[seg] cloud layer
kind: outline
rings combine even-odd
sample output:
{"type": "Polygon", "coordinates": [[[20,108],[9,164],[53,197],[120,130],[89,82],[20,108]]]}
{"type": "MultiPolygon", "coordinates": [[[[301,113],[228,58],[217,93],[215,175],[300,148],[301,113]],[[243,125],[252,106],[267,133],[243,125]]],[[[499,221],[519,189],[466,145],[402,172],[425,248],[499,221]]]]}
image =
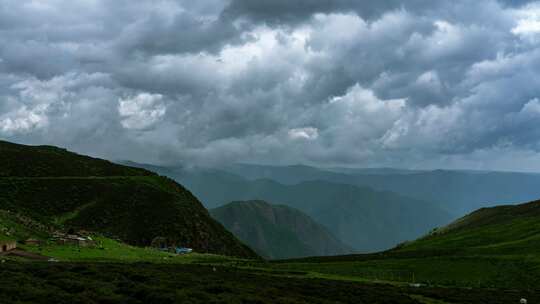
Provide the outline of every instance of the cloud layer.
{"type": "Polygon", "coordinates": [[[272,1],[222,0],[187,1],[183,0],[132,1],[4,0],[0,5],[0,138],[24,143],[61,145],[80,152],[113,159],[128,159],[147,162],[211,165],[237,161],[281,164],[304,163],[326,166],[394,166],[416,168],[456,168],[521,170],[540,171],[540,19],[540,2],[483,0],[475,1],[363,1],[335,0],[272,1]]]}

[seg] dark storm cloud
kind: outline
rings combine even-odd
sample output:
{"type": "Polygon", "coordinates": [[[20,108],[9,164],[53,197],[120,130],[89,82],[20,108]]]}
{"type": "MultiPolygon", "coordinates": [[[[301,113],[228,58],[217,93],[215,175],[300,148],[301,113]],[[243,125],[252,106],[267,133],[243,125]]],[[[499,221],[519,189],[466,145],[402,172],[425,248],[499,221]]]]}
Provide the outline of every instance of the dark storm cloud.
{"type": "Polygon", "coordinates": [[[229,161],[250,161],[270,163],[311,163],[321,165],[393,166],[428,167],[437,166],[540,170],[530,164],[540,160],[540,135],[536,127],[540,121],[540,3],[532,1],[429,1],[275,0],[271,1],[223,0],[187,1],[180,0],[128,1],[7,0],[0,3],[0,136],[9,140],[63,145],[81,152],[117,159],[130,159],[147,162],[223,163],[229,161]]]}
{"type": "MultiPolygon", "coordinates": [[[[295,23],[302,22],[310,18],[313,14],[322,13],[333,13],[354,12],[365,19],[371,19],[376,18],[389,11],[399,9],[403,9],[423,13],[442,7],[447,8],[451,6],[448,1],[414,0],[405,1],[401,0],[372,1],[366,0],[299,0],[295,1],[279,0],[263,0],[259,1],[241,0],[232,0],[230,4],[224,11],[223,16],[231,18],[245,17],[258,22],[267,22],[278,25],[284,23],[295,23]]],[[[517,6],[521,6],[535,1],[531,0],[502,0],[499,3],[512,7],[517,6]]],[[[476,4],[471,1],[457,1],[462,3],[472,9],[476,8],[476,4]]],[[[447,13],[442,10],[437,13],[447,13]]]]}
{"type": "Polygon", "coordinates": [[[254,21],[261,21],[275,24],[288,23],[295,23],[304,21],[317,13],[332,13],[349,12],[354,11],[364,18],[369,19],[374,18],[388,11],[400,8],[404,8],[422,6],[432,6],[433,1],[425,0],[401,1],[397,0],[379,1],[336,0],[301,0],[297,1],[277,0],[249,1],[251,0],[233,0],[229,6],[224,10],[224,16],[235,18],[240,17],[247,17],[254,21]]]}
{"type": "Polygon", "coordinates": [[[142,52],[150,54],[164,54],[187,53],[203,51],[216,52],[220,50],[224,44],[237,44],[243,41],[239,36],[243,29],[221,19],[207,20],[196,15],[186,12],[182,12],[177,14],[169,20],[158,14],[153,14],[129,28],[124,35],[124,40],[119,43],[124,52],[142,52]]]}

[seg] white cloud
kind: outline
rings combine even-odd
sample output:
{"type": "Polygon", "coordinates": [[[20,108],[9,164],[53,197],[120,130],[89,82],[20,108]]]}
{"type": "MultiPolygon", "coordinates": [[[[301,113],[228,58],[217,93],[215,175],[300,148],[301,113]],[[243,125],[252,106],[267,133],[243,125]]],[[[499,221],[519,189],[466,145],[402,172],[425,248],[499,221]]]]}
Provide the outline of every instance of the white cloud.
{"type": "Polygon", "coordinates": [[[332,149],[337,149],[347,151],[354,151],[359,154],[366,153],[366,150],[370,150],[377,149],[379,145],[378,141],[387,133],[402,116],[407,113],[407,103],[406,99],[394,99],[386,100],[378,98],[372,90],[366,89],[355,83],[344,95],[330,99],[329,103],[318,109],[319,113],[317,119],[325,128],[320,130],[321,135],[323,135],[326,142],[332,142],[332,149]]]}
{"type": "Polygon", "coordinates": [[[100,83],[107,79],[106,75],[98,73],[94,74],[85,74],[69,73],[65,75],[54,77],[48,80],[40,80],[34,77],[24,78],[15,78],[14,83],[9,86],[9,89],[14,92],[14,96],[8,96],[4,100],[7,111],[0,114],[0,131],[7,135],[11,135],[29,133],[49,127],[52,117],[64,117],[70,114],[70,110],[74,103],[84,102],[77,91],[82,88],[86,90],[93,84],[100,83]]]}
{"type": "Polygon", "coordinates": [[[372,90],[366,89],[357,84],[348,89],[346,95],[331,98],[330,101],[329,110],[333,110],[336,114],[339,113],[342,119],[355,121],[368,120],[373,120],[384,121],[387,119],[392,120],[399,117],[406,105],[406,99],[402,98],[398,99],[382,100],[377,97],[372,90]]]}
{"type": "Polygon", "coordinates": [[[289,138],[293,140],[315,140],[319,137],[319,133],[317,128],[309,127],[305,127],[307,128],[300,128],[290,129],[288,133],[289,138]]]}
{"type": "Polygon", "coordinates": [[[525,6],[515,11],[515,14],[517,19],[516,24],[511,30],[512,33],[521,37],[525,39],[534,40],[536,35],[540,34],[540,4],[534,3],[525,6]]]}
{"type": "Polygon", "coordinates": [[[522,19],[524,20],[519,20],[517,26],[512,29],[512,33],[519,35],[524,35],[535,34],[540,33],[540,20],[530,19],[522,19]]]}
{"type": "Polygon", "coordinates": [[[520,112],[522,114],[536,117],[540,117],[540,99],[536,98],[534,98],[525,104],[520,112]]]}
{"type": "Polygon", "coordinates": [[[118,111],[121,117],[121,123],[123,127],[127,129],[142,130],[148,129],[154,126],[165,115],[167,108],[163,101],[163,96],[160,94],[141,93],[135,96],[126,98],[120,98],[118,102],[118,111]]]}
{"type": "Polygon", "coordinates": [[[454,148],[457,150],[464,139],[466,127],[463,122],[465,118],[463,109],[459,104],[442,107],[431,105],[416,111],[410,111],[405,115],[401,116],[394,124],[384,135],[381,139],[381,143],[385,148],[396,149],[415,149],[421,151],[443,151],[454,148]]]}
{"type": "Polygon", "coordinates": [[[427,71],[419,76],[415,82],[419,85],[426,86],[437,90],[440,89],[441,84],[440,81],[439,77],[436,71],[427,71]]]}
{"type": "Polygon", "coordinates": [[[25,106],[23,106],[17,110],[6,115],[0,115],[0,131],[3,135],[10,136],[21,133],[27,133],[44,128],[49,124],[48,118],[46,115],[47,105],[40,105],[30,110],[25,106]]]}

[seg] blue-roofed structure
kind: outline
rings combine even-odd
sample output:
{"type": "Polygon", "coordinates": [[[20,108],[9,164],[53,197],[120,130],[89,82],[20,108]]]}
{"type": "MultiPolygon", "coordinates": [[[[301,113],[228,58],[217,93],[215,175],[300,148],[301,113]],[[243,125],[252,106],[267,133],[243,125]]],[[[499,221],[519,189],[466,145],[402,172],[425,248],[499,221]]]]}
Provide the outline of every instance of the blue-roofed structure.
{"type": "Polygon", "coordinates": [[[193,249],[189,248],[181,247],[177,247],[175,250],[176,254],[188,254],[193,252],[193,249]]]}

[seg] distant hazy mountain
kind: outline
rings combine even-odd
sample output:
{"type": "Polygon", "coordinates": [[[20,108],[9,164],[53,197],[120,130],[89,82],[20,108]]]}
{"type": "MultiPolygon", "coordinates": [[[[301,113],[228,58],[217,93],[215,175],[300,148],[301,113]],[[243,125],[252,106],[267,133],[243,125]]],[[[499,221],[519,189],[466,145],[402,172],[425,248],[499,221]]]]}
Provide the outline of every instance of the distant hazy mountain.
{"type": "Polygon", "coordinates": [[[224,166],[218,169],[228,172],[253,180],[262,179],[271,179],[284,184],[296,184],[304,181],[319,180],[324,180],[338,182],[350,182],[355,175],[405,175],[419,173],[429,171],[386,168],[345,168],[341,167],[325,168],[320,168],[303,165],[277,166],[238,163],[224,166]]]}
{"type": "Polygon", "coordinates": [[[448,171],[444,170],[434,170],[436,171],[423,172],[410,175],[388,175],[384,176],[364,175],[357,175],[355,184],[369,186],[381,190],[388,190],[419,199],[438,202],[452,213],[460,216],[476,209],[510,203],[516,203],[533,200],[540,197],[540,174],[534,174],[503,172],[448,171]]]}
{"type": "Polygon", "coordinates": [[[292,185],[307,181],[321,180],[342,183],[352,183],[351,176],[337,170],[335,172],[327,171],[317,168],[303,165],[283,166],[274,166],[245,164],[231,164],[233,165],[222,166],[221,170],[237,175],[249,180],[268,179],[287,185],[292,185]]]}
{"type": "Polygon", "coordinates": [[[251,180],[268,178],[284,184],[295,184],[306,181],[320,180],[362,186],[367,186],[377,190],[390,191],[421,200],[438,203],[454,215],[460,216],[479,208],[488,207],[510,202],[519,202],[533,200],[540,197],[540,174],[524,173],[475,171],[458,170],[454,171],[448,170],[420,171],[385,168],[379,169],[353,169],[345,168],[323,169],[305,166],[270,166],[237,164],[223,167],[225,171],[239,175],[251,180]]]}
{"type": "Polygon", "coordinates": [[[263,201],[244,201],[230,203],[221,207],[210,210],[211,215],[242,241],[247,244],[263,257],[274,259],[294,258],[299,257],[337,255],[351,253],[351,249],[335,237],[325,228],[297,209],[282,205],[273,205],[263,201]]]}
{"type": "Polygon", "coordinates": [[[418,173],[422,172],[426,172],[428,170],[411,170],[407,169],[385,168],[352,168],[336,167],[331,168],[325,168],[320,170],[338,173],[350,174],[351,175],[360,174],[367,175],[365,174],[381,175],[385,175],[398,174],[402,175],[418,173]]]}
{"type": "Polygon", "coordinates": [[[435,227],[446,224],[452,220],[452,216],[436,204],[406,197],[390,192],[375,191],[369,188],[323,181],[311,181],[293,185],[286,185],[270,180],[246,180],[239,176],[217,170],[172,168],[162,168],[154,166],[144,166],[146,168],[171,177],[185,185],[210,209],[232,201],[263,200],[286,205],[300,210],[328,228],[335,236],[357,250],[366,252],[391,248],[400,242],[417,238],[435,227]]]}

